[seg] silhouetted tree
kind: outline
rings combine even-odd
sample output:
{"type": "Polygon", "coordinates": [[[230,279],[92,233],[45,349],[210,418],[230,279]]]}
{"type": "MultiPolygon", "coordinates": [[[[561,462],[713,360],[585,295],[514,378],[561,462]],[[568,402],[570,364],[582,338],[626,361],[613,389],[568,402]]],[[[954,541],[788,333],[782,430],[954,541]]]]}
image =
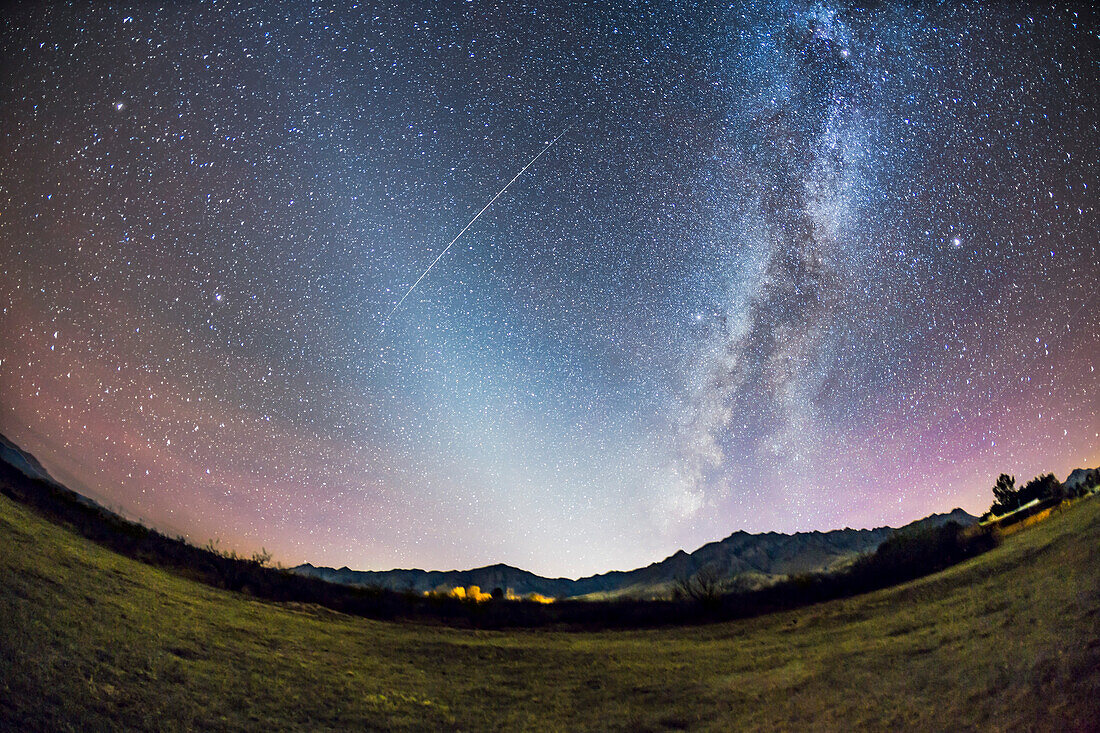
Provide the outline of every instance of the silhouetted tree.
{"type": "Polygon", "coordinates": [[[705,604],[712,604],[719,599],[722,593],[722,586],[719,575],[713,566],[706,565],[690,576],[683,576],[677,580],[674,589],[674,596],[684,599],[689,599],[705,604]]]}
{"type": "Polygon", "coordinates": [[[997,511],[998,507],[1005,511],[1009,511],[1016,508],[1020,505],[1018,491],[1015,486],[1015,477],[1002,473],[998,478],[993,488],[993,494],[995,499],[995,503],[991,509],[994,513],[1001,513],[997,511]]]}
{"type": "Polygon", "coordinates": [[[1034,500],[1057,499],[1063,498],[1062,485],[1053,474],[1048,473],[1034,478],[1018,491],[1020,506],[1034,500]]]}

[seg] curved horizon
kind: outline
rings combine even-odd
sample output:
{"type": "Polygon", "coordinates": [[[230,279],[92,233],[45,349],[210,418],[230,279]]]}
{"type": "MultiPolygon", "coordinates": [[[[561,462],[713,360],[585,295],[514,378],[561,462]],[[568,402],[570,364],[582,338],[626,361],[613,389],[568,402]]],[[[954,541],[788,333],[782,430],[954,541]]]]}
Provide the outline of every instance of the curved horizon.
{"type": "MultiPolygon", "coordinates": [[[[751,532],[736,530],[720,538],[706,541],[690,552],[681,547],[668,555],[631,568],[609,568],[585,575],[544,575],[501,560],[474,567],[431,568],[409,567],[374,568],[352,568],[347,565],[336,566],[315,564],[309,559],[300,559],[293,567],[286,563],[282,563],[282,558],[273,557],[272,561],[296,569],[303,566],[308,566],[318,569],[372,573],[407,572],[442,573],[462,573],[499,567],[517,570],[547,579],[575,582],[612,574],[625,574],[657,565],[682,554],[692,554],[711,545],[717,545],[739,534],[747,534],[754,537],[771,535],[791,537],[801,534],[827,534],[847,532],[872,532],[885,529],[896,530],[927,519],[954,515],[961,511],[974,520],[980,515],[971,513],[961,507],[953,507],[949,510],[936,512],[910,520],[896,526],[888,524],[859,527],[848,526],[825,529],[816,528],[781,532],[766,530],[751,532]]],[[[156,525],[140,517],[129,515],[123,507],[103,504],[108,510],[165,534],[182,537],[197,546],[208,543],[215,543],[227,550],[252,552],[267,548],[263,543],[245,548],[231,544],[221,545],[221,538],[210,538],[204,543],[198,538],[189,537],[183,532],[166,525],[156,525]]],[[[104,497],[97,497],[77,482],[77,489],[72,485],[73,479],[64,481],[30,451],[11,441],[21,451],[40,464],[49,478],[82,495],[101,503],[105,501],[104,497]]],[[[6,437],[0,432],[0,439],[6,437]]]]}
{"type": "Polygon", "coordinates": [[[666,7],[441,7],[433,3],[329,8],[224,6],[79,10],[32,2],[11,10],[0,34],[0,181],[0,430],[38,456],[61,481],[164,530],[247,550],[265,546],[284,562],[367,568],[509,565],[554,578],[638,567],[740,530],[785,532],[901,524],[957,506],[980,515],[999,472],[1030,476],[1100,464],[1098,353],[1100,76],[1086,51],[1096,40],[1072,4],[1009,8],[786,0],[768,8],[751,3],[666,7]]]}

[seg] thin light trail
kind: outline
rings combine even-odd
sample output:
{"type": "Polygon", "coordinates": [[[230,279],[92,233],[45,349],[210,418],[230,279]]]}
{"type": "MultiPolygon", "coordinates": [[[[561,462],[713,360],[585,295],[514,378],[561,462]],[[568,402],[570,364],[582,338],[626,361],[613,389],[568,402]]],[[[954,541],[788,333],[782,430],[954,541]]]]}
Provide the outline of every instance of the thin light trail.
{"type": "Polygon", "coordinates": [[[382,321],[383,328],[390,318],[419,284],[449,250],[463,235],[492,205],[517,180],[552,146],[571,129],[572,125],[570,125],[544,147],[506,184],[491,198],[488,202],[461,230],[446,246],[419,277],[397,303],[391,311],[382,321]]]}

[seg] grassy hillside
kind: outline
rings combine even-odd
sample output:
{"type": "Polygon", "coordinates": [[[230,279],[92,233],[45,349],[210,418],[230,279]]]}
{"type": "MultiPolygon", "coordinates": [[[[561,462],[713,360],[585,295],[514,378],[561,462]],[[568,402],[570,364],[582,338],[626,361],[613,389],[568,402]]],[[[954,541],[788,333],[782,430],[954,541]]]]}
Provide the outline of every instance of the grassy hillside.
{"type": "Polygon", "coordinates": [[[591,633],[469,631],[364,620],[312,607],[289,607],[260,602],[191,582],[104,550],[0,496],[0,725],[10,729],[101,729],[112,725],[156,729],[488,728],[506,725],[555,729],[790,728],[814,724],[819,728],[1024,729],[1097,729],[1100,712],[1100,500],[1087,500],[1006,541],[1004,546],[933,576],[877,593],[750,620],[671,630],[591,633]]]}

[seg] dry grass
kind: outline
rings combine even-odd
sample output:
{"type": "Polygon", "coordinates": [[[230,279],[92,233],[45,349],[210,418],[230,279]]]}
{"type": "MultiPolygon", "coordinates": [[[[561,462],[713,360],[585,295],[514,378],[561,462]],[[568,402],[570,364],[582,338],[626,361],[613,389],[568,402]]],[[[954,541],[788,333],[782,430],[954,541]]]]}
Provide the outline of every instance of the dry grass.
{"type": "Polygon", "coordinates": [[[0,726],[22,730],[106,729],[257,730],[500,728],[597,729],[745,729],[1098,730],[1100,716],[1100,500],[1087,501],[1008,539],[1002,547],[933,576],[873,594],[745,621],[670,630],[591,633],[469,631],[369,621],[315,608],[268,604],[200,585],[104,550],[0,496],[0,726]]]}

